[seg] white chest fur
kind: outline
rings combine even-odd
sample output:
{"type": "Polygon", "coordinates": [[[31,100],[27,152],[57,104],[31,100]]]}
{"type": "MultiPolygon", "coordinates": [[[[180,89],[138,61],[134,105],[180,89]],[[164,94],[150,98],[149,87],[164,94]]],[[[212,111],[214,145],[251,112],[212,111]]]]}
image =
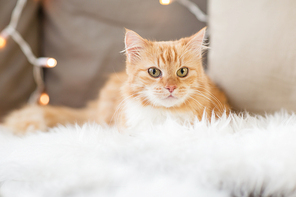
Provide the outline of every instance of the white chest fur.
{"type": "Polygon", "coordinates": [[[142,106],[139,102],[135,101],[127,101],[125,107],[124,111],[126,119],[126,125],[131,128],[138,128],[149,127],[164,123],[167,119],[168,118],[170,118],[177,122],[182,124],[183,123],[187,121],[191,121],[193,120],[195,116],[192,112],[184,113],[173,113],[169,110],[162,109],[158,109],[151,106],[142,106]]]}

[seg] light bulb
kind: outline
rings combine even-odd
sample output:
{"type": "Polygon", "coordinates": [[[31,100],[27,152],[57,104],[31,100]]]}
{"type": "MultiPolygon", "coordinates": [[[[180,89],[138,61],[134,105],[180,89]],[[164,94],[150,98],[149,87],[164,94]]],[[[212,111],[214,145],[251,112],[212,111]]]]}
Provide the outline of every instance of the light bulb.
{"type": "Polygon", "coordinates": [[[160,4],[163,5],[169,5],[171,2],[171,0],[159,0],[160,4]]]}
{"type": "Polygon", "coordinates": [[[0,36],[0,48],[4,48],[6,44],[6,39],[4,37],[0,36]]]}
{"type": "Polygon", "coordinates": [[[39,102],[41,105],[47,105],[48,104],[50,99],[49,100],[49,95],[47,93],[43,93],[40,95],[39,102]]]}
{"type": "Polygon", "coordinates": [[[57,63],[56,59],[52,58],[44,57],[40,57],[42,58],[38,58],[36,61],[36,66],[51,68],[55,67],[57,64],[57,63]]]}
{"type": "Polygon", "coordinates": [[[57,64],[57,63],[56,59],[52,58],[49,58],[47,61],[47,66],[53,68],[51,67],[55,67],[57,64]]]}

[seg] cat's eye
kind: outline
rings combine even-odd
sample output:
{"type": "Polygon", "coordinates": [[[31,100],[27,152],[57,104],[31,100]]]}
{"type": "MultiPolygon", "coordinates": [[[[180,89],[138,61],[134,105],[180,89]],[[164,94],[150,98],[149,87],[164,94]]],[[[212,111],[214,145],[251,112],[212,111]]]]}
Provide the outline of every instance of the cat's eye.
{"type": "Polygon", "coordinates": [[[184,67],[182,69],[181,67],[178,71],[177,69],[177,76],[182,77],[186,77],[188,73],[188,68],[184,67]]]}
{"type": "Polygon", "coordinates": [[[156,78],[160,76],[161,75],[161,71],[157,68],[151,67],[153,68],[150,68],[149,67],[148,72],[152,77],[156,78]]]}

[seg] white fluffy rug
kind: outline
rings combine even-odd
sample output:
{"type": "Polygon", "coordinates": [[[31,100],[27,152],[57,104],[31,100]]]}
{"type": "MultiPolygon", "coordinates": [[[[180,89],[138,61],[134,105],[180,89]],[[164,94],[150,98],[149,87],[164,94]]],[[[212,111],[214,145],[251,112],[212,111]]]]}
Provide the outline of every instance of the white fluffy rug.
{"type": "Polygon", "coordinates": [[[148,197],[157,196],[162,197],[187,196],[209,197],[240,196],[296,196],[296,115],[285,112],[279,112],[265,117],[243,116],[235,116],[214,121],[210,124],[205,121],[196,123],[193,127],[179,125],[169,120],[164,125],[121,133],[112,128],[103,128],[95,124],[86,124],[81,128],[77,126],[57,127],[46,133],[31,134],[25,137],[16,137],[0,128],[0,197],[90,197],[107,196],[148,197]]]}

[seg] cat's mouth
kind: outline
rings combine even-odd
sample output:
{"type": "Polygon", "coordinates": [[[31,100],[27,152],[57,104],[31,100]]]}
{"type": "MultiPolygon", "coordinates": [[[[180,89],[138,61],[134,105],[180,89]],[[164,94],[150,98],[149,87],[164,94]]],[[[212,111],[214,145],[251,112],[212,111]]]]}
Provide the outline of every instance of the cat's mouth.
{"type": "MultiPolygon", "coordinates": [[[[162,92],[162,94],[155,92],[155,95],[154,93],[152,98],[151,96],[150,98],[152,102],[155,106],[162,106],[168,108],[178,105],[183,101],[183,98],[181,94],[180,96],[178,95],[179,94],[175,95],[176,93],[175,92],[173,93],[162,92]]],[[[149,94],[148,97],[149,98],[149,94]]]]}
{"type": "Polygon", "coordinates": [[[165,98],[163,99],[166,100],[173,100],[178,99],[178,98],[172,95],[170,95],[165,98]]]}
{"type": "Polygon", "coordinates": [[[175,106],[179,104],[181,100],[177,97],[171,94],[161,99],[159,104],[165,107],[169,108],[175,106]]]}

